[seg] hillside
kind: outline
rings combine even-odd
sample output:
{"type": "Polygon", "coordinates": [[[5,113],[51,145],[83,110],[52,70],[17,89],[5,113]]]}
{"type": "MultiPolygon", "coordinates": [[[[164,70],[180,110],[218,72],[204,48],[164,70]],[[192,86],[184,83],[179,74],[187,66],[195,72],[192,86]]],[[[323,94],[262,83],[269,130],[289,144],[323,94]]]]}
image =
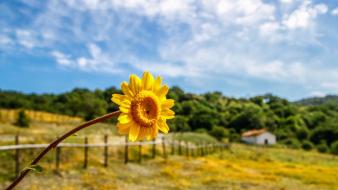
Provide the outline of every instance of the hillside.
{"type": "MultiPolygon", "coordinates": [[[[324,190],[335,189],[338,185],[337,179],[338,167],[338,157],[313,152],[309,152],[279,148],[265,148],[234,144],[232,150],[197,158],[170,155],[168,161],[164,161],[160,156],[154,160],[150,159],[146,159],[140,164],[134,162],[125,165],[115,155],[109,159],[110,164],[108,168],[102,167],[100,157],[94,156],[90,157],[89,168],[85,170],[81,168],[82,158],[82,151],[77,152],[70,160],[68,157],[69,163],[61,164],[61,173],[52,172],[52,160],[49,159],[49,166],[45,161],[43,165],[49,170],[40,173],[32,173],[20,184],[19,189],[26,190],[36,190],[49,189],[53,190],[62,189],[68,190],[75,189],[102,189],[151,190],[160,189],[169,190],[178,189],[209,190],[234,189],[238,190],[273,189],[304,190],[324,190]]],[[[0,181],[0,189],[8,182],[0,181]]],[[[91,150],[92,154],[96,150],[91,150]]]]}
{"type": "Polygon", "coordinates": [[[338,103],[338,95],[328,95],[324,97],[315,97],[302,99],[295,102],[297,104],[309,106],[316,106],[332,102],[334,103],[338,103]]]}
{"type": "MultiPolygon", "coordinates": [[[[210,92],[202,94],[195,94],[184,92],[181,88],[173,86],[169,92],[167,97],[175,100],[175,105],[173,108],[177,116],[172,120],[168,121],[171,131],[180,132],[205,132],[213,136],[219,140],[225,138],[237,143],[240,139],[240,134],[247,130],[265,128],[276,135],[280,144],[284,144],[292,148],[302,148],[307,150],[314,149],[323,152],[338,154],[338,103],[334,102],[319,105],[307,106],[290,102],[288,100],[269,94],[247,98],[235,98],[227,97],[218,92],[210,92]]],[[[77,88],[69,92],[58,94],[26,94],[10,91],[0,91],[0,108],[11,109],[15,109],[36,110],[75,117],[79,117],[88,120],[118,109],[117,105],[113,104],[110,99],[113,93],[121,93],[119,89],[112,87],[104,90],[97,89],[93,90],[77,88]]],[[[117,120],[110,120],[113,123],[117,120]]]]}

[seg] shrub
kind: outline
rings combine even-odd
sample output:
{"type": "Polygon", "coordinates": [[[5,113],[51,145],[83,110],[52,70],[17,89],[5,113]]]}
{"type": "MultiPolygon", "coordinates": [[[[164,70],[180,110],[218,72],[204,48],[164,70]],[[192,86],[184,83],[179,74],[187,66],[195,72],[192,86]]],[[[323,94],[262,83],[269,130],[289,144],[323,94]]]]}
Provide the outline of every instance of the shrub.
{"type": "Polygon", "coordinates": [[[30,122],[25,113],[22,109],[18,114],[18,116],[17,120],[15,124],[16,125],[20,127],[29,127],[29,122],[30,122]]]}
{"type": "Polygon", "coordinates": [[[195,131],[197,133],[207,133],[208,131],[204,128],[200,128],[195,131]]]}
{"type": "Polygon", "coordinates": [[[322,143],[317,146],[317,150],[322,153],[325,153],[329,151],[329,150],[328,146],[324,143],[322,143]]]}
{"type": "Polygon", "coordinates": [[[214,126],[210,132],[209,133],[210,135],[214,137],[218,140],[222,140],[225,136],[226,138],[226,132],[224,128],[219,126],[214,126]]]}
{"type": "Polygon", "coordinates": [[[331,152],[334,154],[338,155],[338,141],[335,141],[335,142],[331,144],[331,152]]]}
{"type": "Polygon", "coordinates": [[[304,140],[308,139],[309,135],[309,131],[306,129],[302,128],[302,129],[297,130],[296,135],[299,140],[304,140]]]}
{"type": "Polygon", "coordinates": [[[313,148],[313,144],[309,141],[304,141],[302,144],[302,148],[305,150],[311,150],[313,148]]]}
{"type": "Polygon", "coordinates": [[[286,144],[288,147],[297,149],[301,147],[301,146],[300,142],[296,139],[295,138],[291,138],[286,140],[285,139],[284,144],[286,144]]]}

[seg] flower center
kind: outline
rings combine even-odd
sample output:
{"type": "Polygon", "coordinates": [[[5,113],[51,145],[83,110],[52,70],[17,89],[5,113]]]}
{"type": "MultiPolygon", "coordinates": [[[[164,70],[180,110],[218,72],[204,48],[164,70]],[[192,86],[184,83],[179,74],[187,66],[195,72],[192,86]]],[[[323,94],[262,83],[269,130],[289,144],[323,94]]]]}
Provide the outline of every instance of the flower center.
{"type": "Polygon", "coordinates": [[[150,127],[154,125],[158,119],[159,118],[160,110],[160,103],[157,97],[153,92],[149,91],[143,90],[136,95],[131,103],[131,114],[132,116],[134,121],[138,124],[143,127],[150,127]]]}

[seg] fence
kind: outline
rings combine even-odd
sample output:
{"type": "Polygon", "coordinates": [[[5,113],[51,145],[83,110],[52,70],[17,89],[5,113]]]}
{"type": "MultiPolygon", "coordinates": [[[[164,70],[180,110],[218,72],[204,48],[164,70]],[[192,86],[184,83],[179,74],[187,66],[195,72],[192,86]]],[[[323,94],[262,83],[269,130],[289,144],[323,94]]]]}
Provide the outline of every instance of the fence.
{"type": "MultiPolygon", "coordinates": [[[[186,141],[174,140],[175,139],[168,140],[163,136],[160,138],[150,141],[128,142],[127,136],[125,139],[125,142],[119,143],[108,143],[108,135],[104,135],[104,143],[95,143],[89,144],[88,137],[84,137],[84,143],[60,143],[55,149],[55,167],[56,171],[59,171],[61,163],[61,156],[62,148],[68,147],[73,148],[83,148],[83,167],[85,170],[88,166],[88,158],[89,148],[96,148],[100,147],[103,148],[103,166],[106,167],[108,166],[108,159],[109,155],[108,150],[109,147],[124,147],[124,163],[127,164],[130,160],[129,155],[129,151],[130,147],[138,147],[138,157],[137,162],[142,163],[142,150],[144,145],[151,145],[151,158],[155,158],[157,155],[156,151],[158,148],[162,149],[162,155],[163,159],[168,159],[169,155],[173,155],[176,154],[188,157],[193,157],[204,156],[213,153],[218,152],[222,152],[225,148],[229,148],[229,144],[217,143],[205,143],[193,144],[186,141]]],[[[15,174],[17,175],[21,172],[20,154],[21,150],[26,149],[39,149],[44,148],[48,146],[48,144],[20,144],[18,135],[16,135],[14,139],[14,145],[0,146],[0,151],[13,151],[13,158],[15,169],[15,174]]]]}

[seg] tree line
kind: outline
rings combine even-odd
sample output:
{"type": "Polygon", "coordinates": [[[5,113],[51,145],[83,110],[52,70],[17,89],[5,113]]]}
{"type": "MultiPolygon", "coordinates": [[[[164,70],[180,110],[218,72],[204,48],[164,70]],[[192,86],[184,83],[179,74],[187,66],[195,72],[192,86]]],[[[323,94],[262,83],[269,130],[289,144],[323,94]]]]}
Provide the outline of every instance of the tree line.
{"type": "MultiPolygon", "coordinates": [[[[330,97],[329,101],[316,99],[316,104],[302,104],[302,102],[293,103],[287,100],[271,94],[267,94],[248,98],[239,98],[227,97],[218,92],[211,92],[200,94],[186,93],[180,88],[174,85],[169,92],[168,97],[175,100],[175,107],[173,108],[176,113],[175,119],[169,121],[170,126],[172,131],[179,132],[186,132],[190,131],[204,133],[208,133],[220,140],[226,138],[232,141],[239,141],[241,133],[246,130],[255,129],[266,128],[277,136],[278,142],[286,145],[292,148],[302,148],[307,150],[316,149],[321,152],[329,152],[338,154],[338,101],[330,97]]],[[[99,89],[93,90],[82,88],[76,88],[69,92],[58,94],[25,94],[13,91],[0,91],[0,108],[15,108],[30,109],[44,111],[72,116],[78,116],[88,120],[104,114],[118,109],[118,107],[110,101],[112,93],[121,93],[120,89],[113,87],[102,90],[99,89]]]]}

